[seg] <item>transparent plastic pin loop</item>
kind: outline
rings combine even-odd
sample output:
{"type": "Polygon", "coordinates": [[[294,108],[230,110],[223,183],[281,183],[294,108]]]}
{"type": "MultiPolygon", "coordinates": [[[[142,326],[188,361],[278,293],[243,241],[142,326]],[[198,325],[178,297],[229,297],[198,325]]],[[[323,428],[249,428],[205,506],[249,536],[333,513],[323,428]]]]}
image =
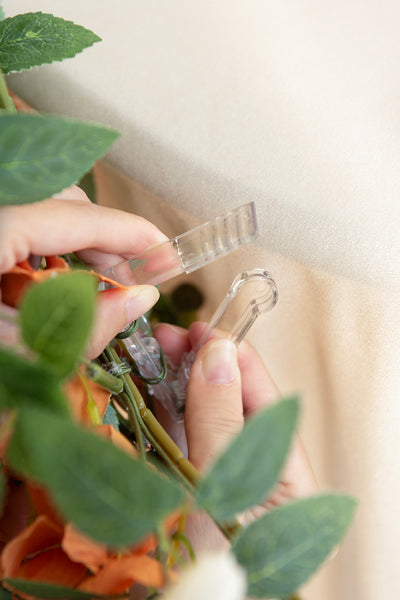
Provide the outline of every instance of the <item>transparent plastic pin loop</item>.
{"type": "Polygon", "coordinates": [[[147,284],[158,285],[182,273],[188,274],[228,254],[253,240],[258,234],[255,204],[250,202],[183,234],[148,249],[141,254],[130,260],[122,262],[105,271],[104,275],[122,285],[147,284]]]}
{"type": "Polygon", "coordinates": [[[270,310],[275,306],[278,296],[276,285],[270,274],[266,270],[256,268],[242,272],[234,280],[228,292],[211,319],[196,347],[184,355],[178,369],[170,368],[163,379],[159,382],[151,383],[151,379],[156,379],[160,376],[162,369],[159,344],[152,335],[150,325],[144,316],[137,320],[138,327],[134,332],[120,340],[125,347],[140,372],[141,377],[148,381],[148,391],[155,396],[168,411],[174,420],[178,422],[183,420],[186,392],[190,371],[198,352],[210,337],[216,327],[220,327],[224,319],[229,318],[229,313],[233,308],[234,316],[233,324],[228,331],[228,338],[238,345],[244,338],[259,316],[270,310]]]}
{"type": "Polygon", "coordinates": [[[177,422],[182,421],[183,417],[176,409],[175,393],[162,375],[163,367],[161,361],[161,354],[160,347],[157,340],[152,335],[150,325],[144,316],[137,321],[138,327],[134,332],[120,340],[127,352],[133,360],[136,367],[140,374],[140,377],[146,381],[148,393],[155,396],[177,422]],[[157,380],[161,375],[161,381],[151,381],[157,380]]]}
{"type": "Polygon", "coordinates": [[[255,268],[241,273],[235,278],[226,296],[215,312],[196,347],[184,355],[178,371],[177,382],[175,386],[176,402],[176,409],[178,413],[183,412],[187,386],[192,365],[200,349],[210,338],[214,329],[221,326],[221,322],[235,303],[235,319],[228,332],[228,338],[237,345],[243,340],[259,316],[266,313],[274,307],[278,298],[277,287],[271,275],[266,271],[260,268],[255,268]]]}

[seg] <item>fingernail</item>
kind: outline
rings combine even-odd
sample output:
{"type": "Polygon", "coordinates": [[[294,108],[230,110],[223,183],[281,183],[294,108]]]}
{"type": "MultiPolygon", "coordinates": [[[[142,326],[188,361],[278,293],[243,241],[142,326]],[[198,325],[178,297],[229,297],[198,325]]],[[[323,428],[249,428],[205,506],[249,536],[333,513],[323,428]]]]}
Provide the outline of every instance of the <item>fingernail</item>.
{"type": "Polygon", "coordinates": [[[210,342],[207,346],[201,362],[203,374],[205,378],[209,383],[216,384],[230,384],[235,380],[238,374],[237,349],[232,341],[225,339],[220,339],[210,342]]]}
{"type": "Polygon", "coordinates": [[[83,200],[87,201],[88,199],[87,195],[82,189],[75,185],[69,187],[62,190],[58,193],[52,195],[51,197],[55,199],[68,200],[83,200]]]}
{"type": "Polygon", "coordinates": [[[131,322],[141,316],[151,308],[159,299],[159,293],[156,287],[148,285],[143,285],[141,286],[136,286],[130,295],[125,305],[125,307],[127,322],[131,322]]]}
{"type": "Polygon", "coordinates": [[[164,233],[159,230],[158,230],[155,235],[155,242],[158,243],[162,243],[169,240],[169,239],[164,233]]]}

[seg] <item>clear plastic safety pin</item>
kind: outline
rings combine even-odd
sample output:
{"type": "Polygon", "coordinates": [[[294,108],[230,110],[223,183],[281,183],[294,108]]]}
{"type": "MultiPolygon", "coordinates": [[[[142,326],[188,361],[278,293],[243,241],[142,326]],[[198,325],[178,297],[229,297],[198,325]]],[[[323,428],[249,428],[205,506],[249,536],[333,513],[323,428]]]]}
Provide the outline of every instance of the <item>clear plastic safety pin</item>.
{"type": "MultiPolygon", "coordinates": [[[[190,273],[227,255],[256,238],[258,233],[256,213],[254,202],[250,202],[235,209],[222,216],[217,217],[185,233],[152,247],[130,260],[123,261],[105,271],[104,275],[123,285],[147,284],[158,285],[182,273],[190,273]]],[[[177,420],[182,420],[182,414],[178,412],[174,389],[165,381],[166,368],[158,342],[152,335],[150,325],[145,317],[140,317],[137,321],[138,327],[133,331],[128,327],[118,337],[136,365],[138,375],[148,384],[148,391],[153,394],[177,420]]],[[[103,289],[113,286],[110,284],[102,284],[103,289]]]]}
{"type": "Polygon", "coordinates": [[[259,316],[271,310],[276,304],[278,297],[277,287],[271,275],[266,271],[260,268],[255,268],[241,273],[235,278],[226,296],[215,312],[196,347],[184,355],[177,374],[177,381],[175,382],[176,410],[178,414],[183,413],[187,386],[192,365],[199,351],[209,338],[216,327],[223,329],[222,323],[223,319],[229,318],[229,313],[234,314],[236,319],[228,331],[228,338],[237,345],[242,341],[259,316]]]}
{"type": "Polygon", "coordinates": [[[166,381],[167,372],[168,370],[166,361],[157,340],[153,337],[150,325],[147,319],[143,316],[135,322],[136,326],[133,328],[130,326],[121,332],[117,337],[134,363],[133,374],[139,377],[146,383],[147,387],[148,393],[155,396],[169,412],[175,420],[181,420],[182,416],[177,413],[175,406],[175,399],[174,392],[166,381]]]}
{"type": "Polygon", "coordinates": [[[256,213],[254,202],[250,202],[235,209],[222,216],[217,217],[185,233],[147,249],[142,253],[130,260],[124,261],[108,269],[104,273],[107,277],[123,285],[146,284],[158,285],[182,273],[188,274],[227,255],[256,238],[258,233],[256,213]]]}

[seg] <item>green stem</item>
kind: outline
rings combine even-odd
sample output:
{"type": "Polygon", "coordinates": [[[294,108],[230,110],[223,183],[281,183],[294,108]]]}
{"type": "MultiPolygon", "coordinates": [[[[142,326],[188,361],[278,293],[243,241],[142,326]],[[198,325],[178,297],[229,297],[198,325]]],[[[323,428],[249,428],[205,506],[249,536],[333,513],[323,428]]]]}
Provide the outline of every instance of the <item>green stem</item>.
{"type": "Polygon", "coordinates": [[[167,566],[167,562],[170,549],[171,542],[169,538],[166,533],[163,523],[160,523],[157,528],[158,548],[158,560],[160,561],[163,571],[163,575],[164,583],[169,583],[169,572],[167,566]]]}
{"type": "Polygon", "coordinates": [[[104,370],[101,366],[93,362],[87,361],[86,359],[82,359],[82,361],[86,366],[85,373],[88,378],[97,383],[114,394],[118,394],[122,392],[124,387],[123,383],[121,379],[104,370]]]}
{"type": "Polygon", "coordinates": [[[138,415],[137,408],[130,398],[128,393],[124,392],[122,396],[125,401],[125,404],[128,412],[129,422],[133,429],[138,446],[139,450],[139,454],[142,460],[146,461],[146,449],[143,437],[143,433],[140,422],[140,415],[138,415]]]}
{"type": "MultiPolygon", "coordinates": [[[[170,437],[157,420],[154,415],[147,407],[142,396],[128,373],[120,376],[124,383],[124,401],[132,404],[132,411],[136,406],[141,429],[146,437],[155,449],[159,455],[185,487],[193,494],[200,477],[199,473],[191,463],[184,456],[181,450],[170,437]]],[[[221,523],[214,520],[216,524],[228,539],[232,539],[242,528],[239,522],[235,522],[228,524],[221,523]]],[[[117,363],[121,362],[120,358],[114,348],[108,346],[104,352],[106,359],[117,363]]]]}
{"type": "MultiPolygon", "coordinates": [[[[155,447],[158,452],[162,448],[164,456],[166,453],[191,485],[195,486],[199,479],[199,473],[191,463],[184,456],[181,450],[175,443],[157,420],[154,415],[147,407],[142,396],[131,378],[128,374],[123,374],[122,378],[124,382],[126,391],[129,389],[132,395],[133,400],[137,407],[143,424],[147,430],[146,436],[150,441],[155,440],[155,447]]],[[[113,348],[109,348],[109,354],[112,360],[117,362],[121,360],[113,348]]]]}
{"type": "MultiPolygon", "coordinates": [[[[162,459],[181,482],[193,493],[194,489],[194,484],[198,477],[198,473],[194,467],[184,457],[180,449],[173,441],[167,433],[158,422],[151,411],[147,407],[142,396],[128,373],[120,376],[124,383],[124,389],[127,396],[132,405],[132,411],[136,407],[141,428],[145,436],[153,446],[162,459]]],[[[115,350],[109,345],[104,352],[106,360],[118,363],[121,361],[115,350]]],[[[127,399],[124,394],[125,403],[127,399]]]]}
{"type": "Polygon", "coordinates": [[[8,92],[7,86],[5,80],[4,75],[0,68],[0,108],[8,112],[16,112],[14,104],[8,92]]]}
{"type": "MultiPolygon", "coordinates": [[[[164,462],[180,482],[193,494],[194,492],[194,487],[182,473],[179,468],[153,434],[153,432],[148,428],[146,424],[139,415],[142,430],[144,434],[164,462]]],[[[135,405],[135,399],[129,386],[126,389],[128,400],[132,405],[135,405]]]]}

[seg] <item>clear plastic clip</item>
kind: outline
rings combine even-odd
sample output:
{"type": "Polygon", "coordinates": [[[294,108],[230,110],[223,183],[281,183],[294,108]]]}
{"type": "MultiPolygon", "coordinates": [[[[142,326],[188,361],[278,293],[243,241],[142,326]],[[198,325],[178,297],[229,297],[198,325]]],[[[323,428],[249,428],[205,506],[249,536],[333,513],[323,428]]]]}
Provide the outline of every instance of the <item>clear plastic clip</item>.
{"type": "Polygon", "coordinates": [[[176,408],[178,413],[183,412],[187,386],[191,368],[198,352],[211,336],[215,328],[221,326],[223,319],[229,317],[229,313],[233,312],[236,318],[229,330],[228,338],[237,345],[242,341],[259,316],[271,310],[276,304],[278,297],[277,287],[271,275],[266,271],[260,268],[255,268],[241,273],[235,278],[226,296],[215,312],[196,347],[184,355],[178,371],[176,391],[176,408]]]}
{"type": "MultiPolygon", "coordinates": [[[[104,275],[120,284],[127,286],[141,284],[158,285],[182,273],[188,274],[230,253],[255,239],[258,233],[256,213],[254,202],[250,202],[174,238],[145,250],[142,254],[118,264],[105,271],[104,275]]],[[[165,378],[166,366],[157,341],[152,336],[151,328],[145,317],[140,317],[137,321],[138,328],[132,330],[128,328],[117,336],[133,360],[141,377],[148,384],[148,389],[164,406],[177,421],[182,420],[181,402],[177,399],[175,385],[176,381],[169,383],[171,376],[165,378]]],[[[104,289],[113,284],[102,284],[104,289]]]]}
{"type": "Polygon", "coordinates": [[[150,325],[144,316],[135,322],[136,326],[134,327],[129,326],[124,330],[117,337],[133,361],[132,372],[146,383],[148,393],[155,396],[163,405],[173,417],[177,421],[183,420],[176,410],[175,394],[173,390],[167,382],[166,378],[168,371],[165,359],[157,340],[153,337],[150,325]]]}
{"type": "Polygon", "coordinates": [[[235,209],[222,216],[213,219],[183,234],[145,250],[142,254],[116,265],[105,271],[104,275],[123,285],[146,284],[158,285],[182,273],[188,274],[227,255],[256,238],[258,233],[255,206],[254,202],[250,202],[235,209]]]}

